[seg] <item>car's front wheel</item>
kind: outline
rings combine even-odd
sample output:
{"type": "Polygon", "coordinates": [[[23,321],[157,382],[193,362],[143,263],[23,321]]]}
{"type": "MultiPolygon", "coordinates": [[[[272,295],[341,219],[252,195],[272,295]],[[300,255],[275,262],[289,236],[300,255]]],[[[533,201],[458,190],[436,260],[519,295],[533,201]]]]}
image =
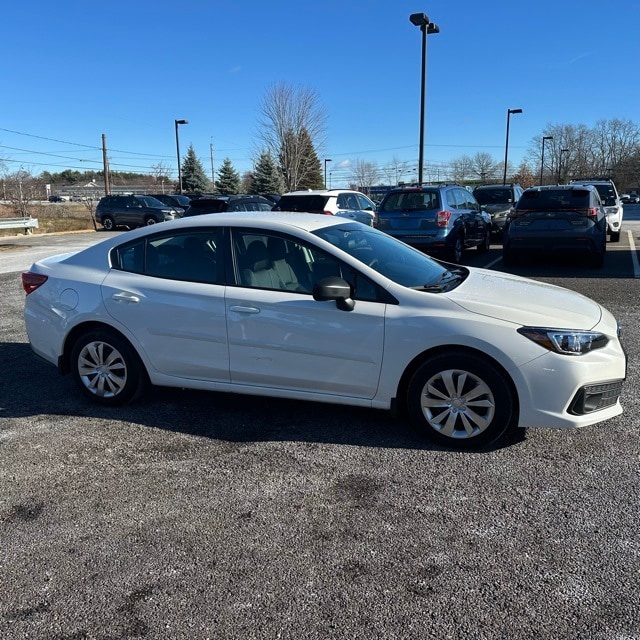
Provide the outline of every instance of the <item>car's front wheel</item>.
{"type": "Polygon", "coordinates": [[[490,228],[486,230],[485,236],[480,244],[478,244],[477,249],[480,253],[486,253],[490,250],[491,244],[491,232],[490,228]]]}
{"type": "Polygon", "coordinates": [[[102,222],[101,223],[103,227],[106,231],[113,231],[115,228],[115,222],[112,216],[107,215],[102,218],[102,222]]]}
{"type": "Polygon", "coordinates": [[[109,406],[121,405],[130,401],[142,391],[146,382],[146,375],[143,364],[129,343],[113,331],[104,329],[87,332],[76,341],[71,353],[72,374],[83,394],[96,403],[109,406]]]}
{"type": "Polygon", "coordinates": [[[154,217],[150,216],[149,216],[145,218],[145,225],[152,225],[157,223],[157,221],[154,217]]]}
{"type": "Polygon", "coordinates": [[[451,351],[431,358],[423,363],[414,374],[408,386],[407,407],[412,421],[429,439],[449,447],[464,449],[474,449],[485,446],[514,429],[517,424],[517,406],[510,384],[498,367],[480,356],[462,351],[451,351]]]}

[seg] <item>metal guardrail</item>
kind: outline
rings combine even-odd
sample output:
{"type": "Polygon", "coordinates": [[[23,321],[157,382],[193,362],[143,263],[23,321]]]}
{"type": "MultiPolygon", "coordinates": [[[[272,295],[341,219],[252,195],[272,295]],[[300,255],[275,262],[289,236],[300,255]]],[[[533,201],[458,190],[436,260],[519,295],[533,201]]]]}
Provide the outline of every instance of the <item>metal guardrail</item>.
{"type": "Polygon", "coordinates": [[[38,219],[30,217],[21,217],[17,218],[0,218],[0,229],[24,229],[25,234],[31,233],[33,229],[39,227],[38,219]]]}

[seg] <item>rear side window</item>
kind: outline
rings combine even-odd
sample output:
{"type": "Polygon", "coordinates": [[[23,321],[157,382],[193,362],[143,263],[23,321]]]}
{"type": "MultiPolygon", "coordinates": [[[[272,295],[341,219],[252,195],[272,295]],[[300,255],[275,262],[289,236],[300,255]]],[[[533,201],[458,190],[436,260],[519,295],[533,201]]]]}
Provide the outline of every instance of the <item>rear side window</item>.
{"type": "Polygon", "coordinates": [[[586,209],[591,206],[591,191],[583,189],[565,189],[563,190],[525,191],[519,201],[516,207],[517,210],[552,210],[575,209],[586,209]]]}
{"type": "Polygon", "coordinates": [[[325,205],[328,199],[326,196],[318,195],[295,195],[289,196],[285,195],[281,197],[274,210],[283,211],[321,213],[325,210],[325,205]]]}

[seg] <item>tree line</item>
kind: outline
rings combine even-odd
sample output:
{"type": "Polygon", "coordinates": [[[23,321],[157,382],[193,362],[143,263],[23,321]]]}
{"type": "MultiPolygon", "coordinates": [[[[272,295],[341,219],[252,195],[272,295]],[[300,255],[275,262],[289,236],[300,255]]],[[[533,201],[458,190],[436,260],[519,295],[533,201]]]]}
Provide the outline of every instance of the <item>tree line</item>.
{"type": "MultiPolygon", "coordinates": [[[[268,87],[259,106],[259,122],[253,169],[240,174],[229,159],[225,157],[214,176],[208,176],[191,143],[181,165],[183,191],[196,193],[237,194],[281,193],[301,189],[320,189],[326,186],[318,151],[325,149],[326,113],[315,90],[280,82],[268,87]]],[[[524,187],[542,183],[562,183],[574,178],[608,177],[613,179],[620,191],[640,190],[640,128],[629,120],[599,120],[595,126],[564,124],[550,124],[531,140],[524,160],[517,166],[507,165],[485,152],[460,156],[438,166],[425,164],[426,181],[471,184],[503,182],[505,174],[508,182],[518,182],[524,187]]],[[[43,190],[44,184],[65,186],[104,181],[104,172],[65,170],[59,173],[44,172],[37,176],[22,168],[13,174],[3,173],[4,200],[43,190]]],[[[383,184],[392,185],[415,180],[415,163],[393,158],[382,167],[376,162],[357,158],[350,165],[348,178],[351,186],[366,192],[370,187],[383,184]]],[[[109,172],[111,185],[148,185],[149,189],[178,190],[178,185],[166,163],[159,163],[147,174],[124,172],[109,172]]]]}

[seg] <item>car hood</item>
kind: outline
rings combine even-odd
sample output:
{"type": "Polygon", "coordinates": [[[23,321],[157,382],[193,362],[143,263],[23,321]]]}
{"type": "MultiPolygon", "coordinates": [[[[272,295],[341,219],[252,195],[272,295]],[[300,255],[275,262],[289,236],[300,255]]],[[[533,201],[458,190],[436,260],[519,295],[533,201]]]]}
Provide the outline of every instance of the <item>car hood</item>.
{"type": "Polygon", "coordinates": [[[517,276],[475,268],[460,286],[446,294],[449,299],[468,311],[521,325],[590,330],[598,324],[602,317],[602,309],[599,304],[588,298],[571,290],[517,276]]]}

